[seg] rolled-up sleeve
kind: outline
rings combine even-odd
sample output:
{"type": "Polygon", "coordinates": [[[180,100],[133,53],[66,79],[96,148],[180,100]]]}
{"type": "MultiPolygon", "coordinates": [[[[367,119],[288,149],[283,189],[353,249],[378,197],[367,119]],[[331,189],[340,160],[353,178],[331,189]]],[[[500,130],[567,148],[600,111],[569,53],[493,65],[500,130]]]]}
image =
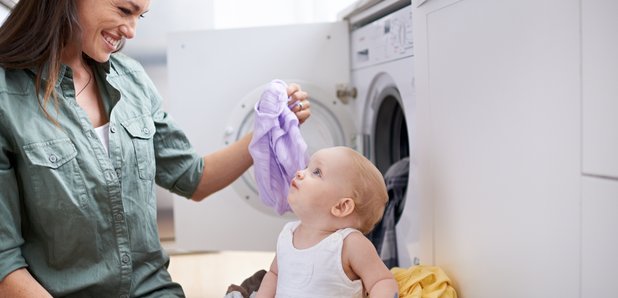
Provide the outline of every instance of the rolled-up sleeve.
{"type": "Polygon", "coordinates": [[[184,133],[174,122],[172,118],[165,112],[161,109],[162,101],[151,82],[147,82],[151,84],[152,114],[156,130],[153,141],[156,160],[156,183],[162,187],[182,196],[190,198],[197,188],[201,178],[203,171],[204,162],[202,157],[197,154],[184,133]]]}
{"type": "Polygon", "coordinates": [[[11,157],[11,152],[6,134],[7,130],[3,124],[3,118],[0,113],[0,280],[3,280],[10,273],[20,268],[28,266],[22,256],[20,247],[23,243],[23,239],[21,233],[21,216],[19,198],[20,198],[16,176],[11,157]]]}

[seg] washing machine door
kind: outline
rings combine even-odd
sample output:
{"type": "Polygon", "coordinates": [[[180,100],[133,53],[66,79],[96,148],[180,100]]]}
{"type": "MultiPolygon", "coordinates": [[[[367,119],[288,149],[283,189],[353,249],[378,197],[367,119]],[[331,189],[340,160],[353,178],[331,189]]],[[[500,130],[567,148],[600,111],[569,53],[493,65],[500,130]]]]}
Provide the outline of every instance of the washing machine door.
{"type": "MultiPolygon", "coordinates": [[[[253,129],[254,106],[267,84],[274,79],[281,79],[289,83],[298,83],[310,96],[312,117],[301,126],[301,132],[308,146],[309,155],[321,148],[338,145],[353,145],[356,134],[352,108],[336,98],[336,85],[349,83],[348,28],[346,23],[331,23],[240,29],[216,30],[176,33],[169,35],[168,61],[170,93],[172,97],[167,105],[170,114],[185,132],[199,154],[204,154],[223,148],[237,140],[253,129]]],[[[275,251],[277,235],[285,223],[295,218],[292,214],[278,215],[270,208],[265,206],[259,199],[252,167],[230,186],[197,203],[178,197],[174,202],[176,249],[191,251],[249,250],[275,251]]]]}

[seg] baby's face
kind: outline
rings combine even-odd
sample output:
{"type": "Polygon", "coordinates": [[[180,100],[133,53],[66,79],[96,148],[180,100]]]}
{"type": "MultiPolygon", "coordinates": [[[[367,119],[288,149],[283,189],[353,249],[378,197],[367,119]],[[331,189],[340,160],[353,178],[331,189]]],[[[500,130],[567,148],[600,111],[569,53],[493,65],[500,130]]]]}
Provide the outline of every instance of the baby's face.
{"type": "Polygon", "coordinates": [[[320,150],[313,154],[306,169],[298,171],[291,183],[288,197],[288,201],[294,212],[301,220],[303,216],[316,216],[328,214],[332,206],[341,198],[351,196],[351,192],[350,188],[351,182],[351,178],[352,160],[346,151],[337,147],[320,150]]]}

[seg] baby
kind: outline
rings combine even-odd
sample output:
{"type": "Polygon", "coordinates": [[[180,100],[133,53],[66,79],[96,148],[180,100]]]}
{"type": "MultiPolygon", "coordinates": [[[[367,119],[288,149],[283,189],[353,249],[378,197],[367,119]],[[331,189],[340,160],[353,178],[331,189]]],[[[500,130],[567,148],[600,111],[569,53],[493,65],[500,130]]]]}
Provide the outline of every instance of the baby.
{"type": "Polygon", "coordinates": [[[392,298],[398,296],[398,286],[392,274],[379,257],[373,245],[365,236],[381,218],[388,199],[385,183],[380,172],[367,158],[347,147],[333,147],[320,150],[312,156],[306,169],[297,172],[291,184],[288,196],[288,201],[298,220],[285,225],[278,238],[276,255],[269,270],[262,280],[257,297],[343,297],[364,297],[366,292],[371,297],[385,297],[392,298]]]}

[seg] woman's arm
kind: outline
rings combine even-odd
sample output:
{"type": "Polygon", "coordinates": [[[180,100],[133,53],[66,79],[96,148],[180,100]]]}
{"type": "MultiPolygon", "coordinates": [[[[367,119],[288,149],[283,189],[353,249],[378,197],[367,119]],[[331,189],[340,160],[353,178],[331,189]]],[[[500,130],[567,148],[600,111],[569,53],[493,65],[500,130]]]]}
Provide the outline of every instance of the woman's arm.
{"type": "Polygon", "coordinates": [[[192,197],[192,200],[199,201],[225,187],[231,183],[241,175],[252,165],[253,161],[251,156],[248,150],[248,146],[252,138],[252,133],[249,133],[238,141],[222,149],[204,157],[204,164],[203,173],[197,188],[192,197]]]}
{"type": "Polygon", "coordinates": [[[0,283],[0,297],[33,298],[52,297],[32,276],[25,268],[21,268],[7,275],[0,283]]]}

